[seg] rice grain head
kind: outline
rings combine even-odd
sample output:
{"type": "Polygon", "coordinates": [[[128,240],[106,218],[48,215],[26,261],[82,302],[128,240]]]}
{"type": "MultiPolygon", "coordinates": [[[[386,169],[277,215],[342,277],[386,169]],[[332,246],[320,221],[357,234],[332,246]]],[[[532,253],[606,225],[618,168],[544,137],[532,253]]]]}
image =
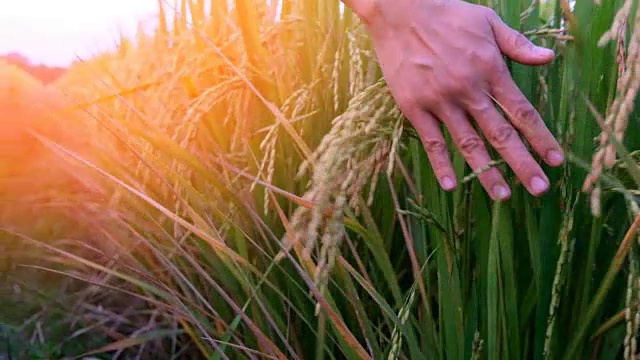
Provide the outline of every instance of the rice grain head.
{"type": "MultiPolygon", "coordinates": [[[[616,161],[616,153],[615,144],[610,141],[607,130],[611,132],[617,141],[622,142],[628,123],[628,119],[633,109],[633,104],[640,86],[640,28],[636,27],[629,41],[625,56],[626,39],[625,35],[633,1],[626,0],[616,15],[610,29],[603,34],[598,43],[601,47],[612,41],[616,41],[616,58],[619,76],[617,86],[617,94],[609,110],[605,120],[605,127],[599,137],[599,146],[592,159],[592,167],[583,184],[583,191],[591,193],[592,213],[597,216],[599,212],[599,200],[601,189],[597,184],[604,170],[612,169],[616,161]]],[[[635,24],[640,22],[640,7],[635,12],[635,24]]]]}
{"type": "Polygon", "coordinates": [[[345,234],[343,219],[346,208],[351,207],[357,210],[360,198],[368,183],[373,183],[377,172],[383,168],[383,163],[389,165],[390,154],[396,153],[400,143],[402,124],[404,120],[384,82],[380,80],[355,96],[350,102],[345,112],[335,119],[329,132],[323,139],[310,159],[302,165],[299,175],[308,170],[310,160],[316,165],[311,175],[310,188],[304,196],[314,204],[312,209],[300,207],[294,213],[291,224],[291,230],[284,240],[284,251],[289,251],[294,244],[304,242],[304,257],[309,258],[318,250],[318,266],[314,278],[320,289],[326,287],[329,273],[333,267],[342,241],[345,234]]]}

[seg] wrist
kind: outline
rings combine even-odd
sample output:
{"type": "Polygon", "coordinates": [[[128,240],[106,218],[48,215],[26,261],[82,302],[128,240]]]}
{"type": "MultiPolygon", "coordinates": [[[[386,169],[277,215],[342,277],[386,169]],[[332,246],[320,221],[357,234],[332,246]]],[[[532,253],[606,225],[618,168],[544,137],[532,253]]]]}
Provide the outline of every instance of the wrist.
{"type": "Polygon", "coordinates": [[[372,22],[374,17],[378,17],[381,12],[381,2],[386,2],[389,0],[342,0],[342,2],[356,14],[364,23],[368,24],[372,22]]]}
{"type": "Polygon", "coordinates": [[[354,12],[365,24],[370,25],[381,21],[390,25],[396,23],[401,23],[406,20],[406,14],[416,11],[420,8],[428,8],[430,12],[434,12],[440,7],[451,1],[449,0],[342,0],[342,2],[354,12]]]}

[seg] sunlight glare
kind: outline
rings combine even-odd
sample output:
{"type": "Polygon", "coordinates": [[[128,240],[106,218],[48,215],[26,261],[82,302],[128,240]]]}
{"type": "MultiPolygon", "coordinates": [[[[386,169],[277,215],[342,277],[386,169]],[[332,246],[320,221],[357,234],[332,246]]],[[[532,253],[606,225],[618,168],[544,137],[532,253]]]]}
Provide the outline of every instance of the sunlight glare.
{"type": "Polygon", "coordinates": [[[113,49],[120,30],[127,36],[131,36],[136,32],[138,21],[151,21],[157,12],[157,0],[55,0],[9,0],[0,9],[0,55],[18,52],[36,63],[59,66],[67,65],[79,57],[85,59],[101,51],[113,49]]]}

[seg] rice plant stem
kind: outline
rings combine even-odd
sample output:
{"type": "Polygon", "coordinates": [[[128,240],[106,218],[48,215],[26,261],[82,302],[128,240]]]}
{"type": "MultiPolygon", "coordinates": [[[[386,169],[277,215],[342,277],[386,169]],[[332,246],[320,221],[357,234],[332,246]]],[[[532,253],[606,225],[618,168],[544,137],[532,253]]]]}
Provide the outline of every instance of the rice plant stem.
{"type": "Polygon", "coordinates": [[[601,305],[604,301],[608,291],[616,277],[626,258],[637,235],[640,224],[640,215],[637,215],[634,221],[626,233],[622,242],[594,298],[594,299],[582,320],[581,325],[578,329],[569,345],[564,359],[571,360],[576,358],[576,354],[591,323],[601,305]]]}

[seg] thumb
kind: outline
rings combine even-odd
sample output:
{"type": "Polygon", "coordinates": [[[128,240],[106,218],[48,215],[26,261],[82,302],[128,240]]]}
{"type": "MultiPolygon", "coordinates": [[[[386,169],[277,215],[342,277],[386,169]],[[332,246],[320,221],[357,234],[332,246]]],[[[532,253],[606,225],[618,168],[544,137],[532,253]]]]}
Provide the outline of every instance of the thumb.
{"type": "Polygon", "coordinates": [[[543,65],[552,61],[555,57],[553,50],[535,45],[521,33],[513,29],[506,24],[496,15],[490,21],[494,34],[496,42],[502,53],[515,61],[525,65],[543,65]]]}

